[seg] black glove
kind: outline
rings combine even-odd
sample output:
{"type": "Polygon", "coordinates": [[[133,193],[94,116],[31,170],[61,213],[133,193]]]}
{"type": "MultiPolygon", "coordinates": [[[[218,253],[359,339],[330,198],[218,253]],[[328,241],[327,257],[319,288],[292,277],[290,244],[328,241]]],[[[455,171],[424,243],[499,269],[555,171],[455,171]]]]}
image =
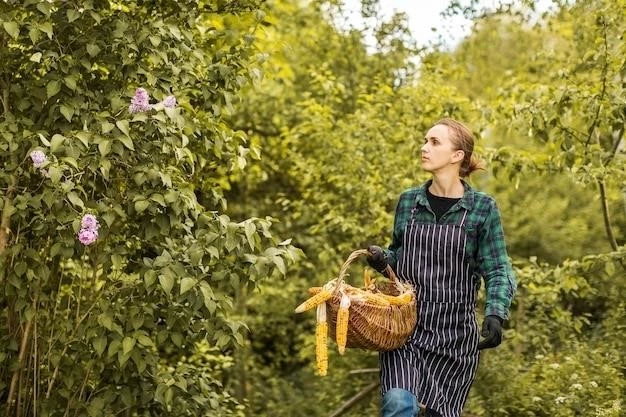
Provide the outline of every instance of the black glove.
{"type": "Polygon", "coordinates": [[[478,350],[497,347],[501,343],[502,339],[502,325],[503,319],[495,315],[490,315],[485,317],[482,328],[481,336],[485,339],[478,343],[478,350]]]}
{"type": "Polygon", "coordinates": [[[370,245],[367,249],[369,253],[366,259],[369,265],[376,270],[381,273],[384,271],[388,264],[385,258],[385,256],[382,248],[378,246],[374,245],[370,245]]]}

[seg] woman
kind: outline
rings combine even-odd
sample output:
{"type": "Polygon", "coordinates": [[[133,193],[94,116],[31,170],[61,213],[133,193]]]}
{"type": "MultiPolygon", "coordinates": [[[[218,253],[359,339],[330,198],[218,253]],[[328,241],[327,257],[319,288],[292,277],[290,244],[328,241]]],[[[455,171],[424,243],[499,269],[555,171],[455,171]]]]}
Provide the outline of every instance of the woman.
{"type": "Polygon", "coordinates": [[[389,263],[400,279],[415,285],[418,303],[418,324],[404,347],[380,354],[383,417],[413,417],[423,410],[427,416],[459,417],[477,368],[480,349],[496,347],[501,341],[501,324],[506,317],[517,285],[507,255],[500,215],[494,199],[484,193],[473,190],[463,179],[480,167],[473,155],[474,139],[469,129],[459,122],[451,119],[442,119],[427,132],[421,151],[421,165],[433,178],[420,186],[401,193],[395,214],[392,243],[386,251],[377,246],[369,246],[368,263],[381,272],[389,263]],[[479,341],[479,334],[475,316],[476,298],[482,276],[486,285],[486,308],[482,331],[483,341],[479,341]]]}

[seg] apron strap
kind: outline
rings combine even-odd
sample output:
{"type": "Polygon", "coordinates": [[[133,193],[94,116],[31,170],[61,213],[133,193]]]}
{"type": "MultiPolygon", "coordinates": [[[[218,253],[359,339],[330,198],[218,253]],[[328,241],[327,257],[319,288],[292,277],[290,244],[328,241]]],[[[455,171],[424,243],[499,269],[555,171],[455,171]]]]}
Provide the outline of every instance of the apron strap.
{"type": "Polygon", "coordinates": [[[464,225],[467,215],[468,210],[466,208],[464,211],[463,217],[461,221],[460,226],[464,226],[464,225]]]}

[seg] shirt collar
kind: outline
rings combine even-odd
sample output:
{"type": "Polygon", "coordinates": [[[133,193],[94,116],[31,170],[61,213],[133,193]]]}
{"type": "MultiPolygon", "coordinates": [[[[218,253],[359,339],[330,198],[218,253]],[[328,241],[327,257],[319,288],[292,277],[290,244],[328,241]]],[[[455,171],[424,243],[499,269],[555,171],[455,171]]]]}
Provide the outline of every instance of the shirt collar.
{"type": "MultiPolygon", "coordinates": [[[[472,188],[465,180],[461,179],[464,188],[464,192],[463,196],[459,202],[459,206],[464,208],[467,210],[471,210],[474,205],[474,198],[475,200],[474,191],[472,188]]],[[[415,203],[424,206],[428,206],[428,202],[426,194],[426,190],[432,183],[432,179],[426,182],[417,188],[415,203]]]]}

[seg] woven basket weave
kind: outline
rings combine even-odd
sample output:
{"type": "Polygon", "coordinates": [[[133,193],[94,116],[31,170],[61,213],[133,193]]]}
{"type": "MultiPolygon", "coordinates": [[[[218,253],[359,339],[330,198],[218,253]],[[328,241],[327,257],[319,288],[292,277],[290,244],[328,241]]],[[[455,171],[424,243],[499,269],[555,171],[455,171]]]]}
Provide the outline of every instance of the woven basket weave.
{"type": "MultiPolygon", "coordinates": [[[[411,285],[400,282],[392,269],[388,265],[386,271],[392,282],[376,283],[373,293],[380,292],[393,296],[397,296],[408,291],[414,293],[410,303],[399,305],[381,306],[367,302],[351,304],[349,310],[348,330],[346,348],[358,348],[376,351],[384,351],[396,349],[403,345],[411,334],[417,322],[417,308],[414,290],[411,285]]],[[[327,317],[331,337],[336,341],[336,321],[341,299],[340,287],[347,275],[350,264],[360,256],[369,254],[368,250],[357,250],[350,255],[341,268],[333,295],[327,302],[327,317]]]]}

